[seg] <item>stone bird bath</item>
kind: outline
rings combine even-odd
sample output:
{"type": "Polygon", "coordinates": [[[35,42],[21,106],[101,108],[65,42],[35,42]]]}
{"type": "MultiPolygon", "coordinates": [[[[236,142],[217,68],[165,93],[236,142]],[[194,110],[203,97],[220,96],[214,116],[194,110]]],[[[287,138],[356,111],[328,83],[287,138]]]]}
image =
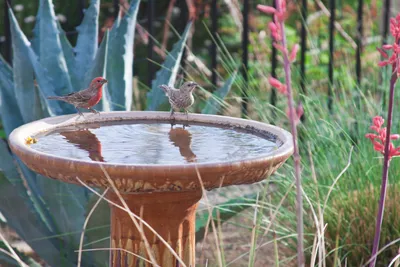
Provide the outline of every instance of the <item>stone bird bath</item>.
{"type": "MultiPolygon", "coordinates": [[[[292,137],[289,132],[274,126],[254,121],[221,116],[194,114],[189,115],[189,127],[185,129],[176,125],[173,129],[169,124],[170,116],[169,112],[106,112],[99,114],[86,114],[85,118],[69,115],[47,118],[24,125],[14,130],[8,138],[12,151],[32,170],[45,176],[65,182],[79,184],[77,177],[91,187],[105,188],[109,185],[101,165],[111,178],[132,212],[139,215],[165,239],[176,252],[187,266],[195,266],[195,214],[198,203],[202,196],[200,177],[206,191],[224,186],[254,183],[266,178],[279,168],[293,152],[292,137]],[[29,136],[38,139],[37,144],[29,144],[25,141],[29,136]]],[[[148,258],[142,237],[127,212],[111,205],[111,247],[124,249],[148,258]]],[[[167,248],[147,227],[143,226],[145,234],[158,264],[163,267],[180,266],[177,260],[167,248]]],[[[121,250],[112,250],[110,260],[110,266],[137,266],[140,259],[121,250]]],[[[109,190],[107,197],[120,205],[120,201],[114,191],[109,190]]],[[[181,124],[186,122],[186,115],[176,114],[175,122],[181,124]]],[[[146,267],[152,264],[144,263],[146,267]]]]}

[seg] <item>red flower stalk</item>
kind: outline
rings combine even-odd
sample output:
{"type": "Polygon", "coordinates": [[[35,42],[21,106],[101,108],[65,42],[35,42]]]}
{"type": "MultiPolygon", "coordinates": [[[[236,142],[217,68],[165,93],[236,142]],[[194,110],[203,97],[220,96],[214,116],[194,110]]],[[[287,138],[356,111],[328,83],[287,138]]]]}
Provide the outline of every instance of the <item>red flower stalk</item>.
{"type": "Polygon", "coordinates": [[[297,245],[297,261],[299,267],[303,267],[305,263],[304,253],[303,214],[301,179],[301,174],[300,157],[297,136],[297,124],[299,123],[299,119],[303,112],[303,109],[300,102],[298,109],[295,109],[291,84],[291,63],[295,60],[298,49],[298,45],[296,43],[289,54],[287,47],[284,22],[287,17],[286,10],[286,0],[275,0],[276,8],[262,5],[257,5],[258,9],[266,14],[273,15],[273,21],[268,25],[274,40],[274,47],[282,53],[284,62],[285,79],[285,83],[282,83],[276,79],[271,77],[269,80],[270,84],[287,97],[288,105],[288,114],[291,126],[291,130],[293,138],[294,153],[293,154],[294,160],[296,187],[296,204],[297,226],[297,232],[298,236],[297,245]]]}
{"type": "MultiPolygon", "coordinates": [[[[384,125],[384,120],[381,116],[377,116],[373,118],[373,123],[370,129],[375,131],[378,134],[370,133],[366,134],[365,137],[371,140],[375,150],[379,152],[384,155],[385,155],[385,148],[384,144],[386,143],[387,129],[386,127],[382,128],[383,123],[384,125]]],[[[393,144],[390,140],[396,140],[400,138],[400,135],[396,134],[391,134],[390,136],[389,145],[389,155],[388,157],[390,161],[392,157],[396,156],[400,156],[400,147],[395,148],[393,144]]]]}
{"type": "Polygon", "coordinates": [[[378,49],[384,59],[384,60],[377,64],[382,67],[388,65],[392,65],[392,73],[390,83],[389,103],[387,121],[387,128],[381,128],[384,122],[381,117],[375,117],[371,129],[377,132],[377,134],[367,134],[366,137],[370,139],[374,145],[374,149],[380,152],[384,155],[384,159],[382,176],[382,180],[378,212],[376,219],[376,225],[372,251],[372,255],[370,261],[370,267],[374,267],[376,263],[377,253],[379,247],[379,243],[384,210],[388,177],[388,172],[391,158],[399,155],[399,148],[395,148],[391,140],[399,138],[399,135],[391,135],[391,130],[393,111],[394,93],[395,85],[400,74],[399,64],[400,46],[399,48],[400,40],[400,14],[390,20],[390,29],[391,33],[394,38],[394,43],[391,45],[384,45],[382,49],[378,49]],[[392,55],[390,57],[386,51],[392,51],[392,55]]]}

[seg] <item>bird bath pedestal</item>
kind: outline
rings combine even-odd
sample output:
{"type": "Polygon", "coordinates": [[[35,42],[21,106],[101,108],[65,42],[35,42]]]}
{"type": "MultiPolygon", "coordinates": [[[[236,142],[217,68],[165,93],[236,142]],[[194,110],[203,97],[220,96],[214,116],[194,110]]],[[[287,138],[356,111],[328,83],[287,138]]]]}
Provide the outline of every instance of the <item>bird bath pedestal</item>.
{"type": "MultiPolygon", "coordinates": [[[[189,127],[185,129],[177,125],[174,129],[169,126],[170,114],[166,112],[107,112],[99,114],[88,114],[78,119],[76,115],[69,115],[47,118],[24,125],[14,130],[10,136],[9,141],[12,151],[32,170],[48,177],[69,183],[80,184],[76,177],[91,187],[106,188],[110,186],[105,173],[106,172],[132,212],[144,219],[172,248],[179,256],[186,266],[195,266],[195,214],[198,203],[202,196],[202,185],[208,190],[224,186],[255,183],[269,176],[283,164],[293,151],[290,133],[277,127],[254,121],[221,116],[189,114],[189,127]],[[29,146],[25,141],[27,137],[37,138],[38,142],[29,146]]],[[[125,251],[129,251],[144,258],[149,259],[143,238],[127,212],[111,205],[111,247],[124,249],[111,251],[110,266],[139,266],[140,258],[125,251]]],[[[157,264],[163,267],[182,266],[155,234],[139,221],[157,264]]],[[[107,198],[116,203],[122,205],[115,191],[109,190],[107,198]]],[[[176,114],[175,122],[179,124],[186,123],[186,115],[176,114]]],[[[144,266],[152,266],[146,262],[144,266]]]]}

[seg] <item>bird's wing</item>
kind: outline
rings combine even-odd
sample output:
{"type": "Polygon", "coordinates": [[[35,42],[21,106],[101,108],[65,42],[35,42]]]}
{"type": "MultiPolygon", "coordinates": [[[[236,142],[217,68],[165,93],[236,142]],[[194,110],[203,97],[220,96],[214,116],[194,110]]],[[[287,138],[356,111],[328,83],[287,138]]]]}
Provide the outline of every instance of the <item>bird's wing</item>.
{"type": "Polygon", "coordinates": [[[80,102],[84,102],[88,101],[92,98],[93,94],[89,94],[91,93],[84,91],[86,90],[82,90],[75,93],[69,94],[69,98],[73,99],[80,102]]]}
{"type": "Polygon", "coordinates": [[[177,92],[179,92],[179,89],[176,89],[167,85],[160,85],[159,88],[160,88],[165,92],[166,96],[170,96],[176,93],[177,92]]]}
{"type": "Polygon", "coordinates": [[[179,89],[171,88],[170,86],[170,95],[175,95],[180,93],[180,90],[179,89]]]}

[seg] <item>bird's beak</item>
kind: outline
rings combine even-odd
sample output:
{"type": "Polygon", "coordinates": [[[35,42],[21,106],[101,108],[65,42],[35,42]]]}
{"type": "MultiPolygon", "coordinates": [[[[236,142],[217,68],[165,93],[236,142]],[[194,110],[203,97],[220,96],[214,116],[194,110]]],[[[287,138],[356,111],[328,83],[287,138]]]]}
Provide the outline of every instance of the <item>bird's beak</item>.
{"type": "Polygon", "coordinates": [[[108,83],[108,82],[105,78],[103,81],[103,84],[108,83]]]}

